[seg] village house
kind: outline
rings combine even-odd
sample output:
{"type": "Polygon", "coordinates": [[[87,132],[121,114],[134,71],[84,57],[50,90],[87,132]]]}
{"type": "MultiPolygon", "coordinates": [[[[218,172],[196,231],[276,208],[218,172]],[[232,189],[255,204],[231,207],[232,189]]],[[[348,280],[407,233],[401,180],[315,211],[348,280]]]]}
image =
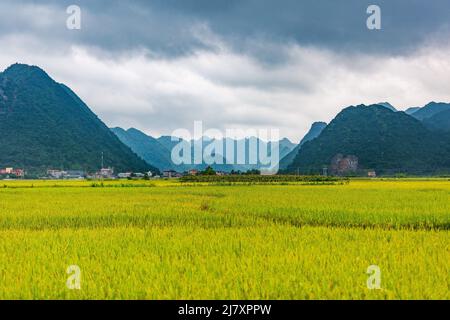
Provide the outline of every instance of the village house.
{"type": "Polygon", "coordinates": [[[11,176],[20,177],[24,177],[25,173],[26,172],[22,169],[15,169],[11,167],[10,168],[0,169],[0,175],[5,176],[11,176]]]}
{"type": "Polygon", "coordinates": [[[86,177],[86,173],[84,171],[80,170],[70,170],[64,171],[66,170],[61,170],[49,169],[51,170],[47,170],[47,175],[49,178],[56,179],[82,179],[86,177]]]}
{"type": "Polygon", "coordinates": [[[131,177],[132,176],[132,172],[128,172],[124,173],[118,173],[117,177],[120,179],[126,179],[131,177]]]}
{"type": "Polygon", "coordinates": [[[110,179],[114,178],[114,170],[111,168],[103,168],[95,174],[97,178],[110,179]]]}
{"type": "Polygon", "coordinates": [[[144,178],[145,176],[145,174],[143,173],[134,173],[134,177],[139,178],[144,178]]]}
{"type": "Polygon", "coordinates": [[[58,179],[62,179],[67,173],[67,172],[62,170],[58,170],[50,169],[52,170],[47,170],[47,176],[51,178],[58,179]]]}
{"type": "Polygon", "coordinates": [[[166,178],[176,178],[181,177],[181,174],[177,172],[174,170],[164,170],[163,173],[163,177],[166,178]]]}
{"type": "Polygon", "coordinates": [[[82,179],[86,177],[86,173],[84,171],[80,170],[68,170],[64,176],[62,177],[65,179],[82,179]]]}
{"type": "Polygon", "coordinates": [[[150,171],[149,171],[145,173],[134,173],[132,172],[118,173],[117,176],[119,179],[127,179],[135,177],[136,178],[144,178],[145,176],[150,177],[152,177],[153,173],[150,171]]]}
{"type": "Polygon", "coordinates": [[[192,169],[188,171],[188,174],[191,175],[195,176],[198,175],[198,170],[192,169]]]}

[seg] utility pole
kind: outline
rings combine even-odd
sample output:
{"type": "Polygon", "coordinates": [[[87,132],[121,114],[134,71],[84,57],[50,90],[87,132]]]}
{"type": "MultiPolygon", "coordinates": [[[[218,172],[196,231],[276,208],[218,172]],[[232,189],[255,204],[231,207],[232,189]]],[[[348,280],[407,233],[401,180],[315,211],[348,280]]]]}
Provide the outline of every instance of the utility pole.
{"type": "Polygon", "coordinates": [[[101,155],[101,169],[105,168],[104,167],[104,154],[102,150],[101,155]]]}

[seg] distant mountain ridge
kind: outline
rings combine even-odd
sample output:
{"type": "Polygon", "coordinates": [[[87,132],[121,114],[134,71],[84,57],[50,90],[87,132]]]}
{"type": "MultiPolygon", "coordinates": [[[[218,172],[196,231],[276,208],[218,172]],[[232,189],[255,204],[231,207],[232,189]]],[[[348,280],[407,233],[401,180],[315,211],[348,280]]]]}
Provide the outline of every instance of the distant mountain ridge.
{"type": "Polygon", "coordinates": [[[413,117],[417,119],[422,121],[435,115],[443,111],[445,111],[450,110],[450,104],[448,103],[441,103],[443,102],[438,103],[434,102],[430,102],[430,103],[419,109],[415,112],[411,114],[413,117]]]}
{"type": "Polygon", "coordinates": [[[283,157],[282,158],[280,162],[280,169],[283,170],[287,169],[289,165],[293,162],[297,155],[300,149],[305,143],[314,139],[318,137],[326,126],[327,126],[327,123],[323,122],[314,122],[311,127],[307,134],[306,134],[300,142],[291,152],[287,154],[283,157]]]}
{"type": "Polygon", "coordinates": [[[404,112],[409,115],[410,115],[416,112],[422,108],[420,107],[411,107],[407,109],[404,112]]]}
{"type": "Polygon", "coordinates": [[[445,110],[437,113],[427,118],[426,118],[422,121],[424,125],[428,128],[433,131],[447,133],[445,132],[450,132],[450,108],[449,110],[445,110]]]}
{"type": "MultiPolygon", "coordinates": [[[[180,172],[187,171],[191,169],[202,170],[209,166],[205,163],[199,164],[195,164],[191,156],[191,164],[185,164],[177,165],[172,162],[171,157],[172,149],[180,142],[177,137],[174,142],[170,136],[163,136],[156,139],[138,130],[133,128],[126,130],[119,128],[110,129],[117,135],[119,139],[150,164],[157,167],[161,170],[175,170],[180,172]]],[[[251,164],[249,160],[249,154],[250,140],[255,139],[252,143],[259,146],[260,142],[263,149],[270,150],[271,146],[271,142],[263,142],[256,138],[252,137],[247,139],[235,140],[227,138],[229,143],[234,146],[234,151],[235,159],[229,159],[232,164],[227,164],[227,140],[204,139],[202,142],[202,148],[204,149],[215,141],[219,141],[223,148],[223,154],[216,154],[223,164],[215,164],[211,165],[215,170],[228,172],[233,171],[243,171],[259,169],[265,165],[259,164],[251,164]],[[238,163],[236,156],[238,151],[239,142],[245,145],[245,153],[246,163],[238,163]]],[[[296,145],[286,138],[283,138],[279,143],[280,158],[291,152],[296,145]]],[[[188,141],[191,146],[191,155],[194,155],[193,149],[194,141],[188,141]]]]}
{"type": "Polygon", "coordinates": [[[53,80],[39,67],[20,64],[14,64],[0,74],[0,144],[2,148],[0,155],[0,167],[10,166],[24,168],[30,172],[43,172],[50,168],[94,171],[100,169],[102,152],[105,166],[114,167],[116,171],[136,171],[157,170],[141,159],[119,140],[108,128],[71,89],[53,80]]]}
{"type": "Polygon", "coordinates": [[[345,108],[336,117],[323,131],[320,136],[304,145],[287,169],[292,172],[299,170],[304,173],[321,173],[323,166],[330,166],[332,159],[339,154],[346,156],[356,156],[359,161],[359,167],[366,170],[373,169],[380,173],[395,173],[432,174],[442,172],[450,172],[450,147],[449,140],[444,136],[436,134],[428,129],[419,121],[403,112],[392,112],[384,106],[376,105],[367,106],[362,105],[345,108]]]}
{"type": "Polygon", "coordinates": [[[397,112],[397,109],[388,102],[383,102],[375,104],[376,105],[382,106],[394,112],[397,112]]]}
{"type": "Polygon", "coordinates": [[[131,128],[127,130],[117,127],[111,129],[121,142],[128,146],[137,154],[148,163],[162,170],[169,169],[173,169],[172,164],[171,166],[170,152],[167,148],[156,139],[145,134],[137,129],[131,128]]]}
{"type": "MultiPolygon", "coordinates": [[[[0,154],[0,167],[19,167],[31,172],[42,172],[48,169],[58,169],[94,171],[100,169],[103,160],[105,167],[114,167],[116,172],[132,171],[139,172],[172,169],[179,171],[206,168],[207,163],[174,165],[171,157],[172,149],[179,143],[168,136],[154,138],[136,129],[108,128],[70,88],[55,81],[39,67],[15,63],[0,74],[0,143],[2,147],[0,154]]],[[[308,133],[297,146],[286,138],[279,141],[280,167],[288,172],[321,173],[324,167],[350,164],[362,170],[375,170],[381,174],[401,173],[422,174],[450,173],[450,103],[431,102],[423,107],[408,108],[405,112],[397,111],[388,101],[373,105],[362,105],[345,108],[328,125],[323,122],[314,123],[308,133]]],[[[215,141],[224,147],[214,154],[224,164],[214,164],[213,168],[220,171],[246,171],[263,167],[262,163],[248,163],[251,143],[260,146],[264,149],[270,149],[272,142],[263,142],[254,137],[238,140],[202,141],[203,149],[215,141]],[[228,164],[226,148],[231,145],[236,155],[239,144],[243,145],[247,163],[228,164]]]]}
{"type": "Polygon", "coordinates": [[[417,108],[417,110],[410,115],[419,120],[430,130],[436,132],[445,133],[450,132],[450,103],[445,103],[441,102],[437,103],[435,102],[431,102],[425,106],[421,108],[417,108]]]}

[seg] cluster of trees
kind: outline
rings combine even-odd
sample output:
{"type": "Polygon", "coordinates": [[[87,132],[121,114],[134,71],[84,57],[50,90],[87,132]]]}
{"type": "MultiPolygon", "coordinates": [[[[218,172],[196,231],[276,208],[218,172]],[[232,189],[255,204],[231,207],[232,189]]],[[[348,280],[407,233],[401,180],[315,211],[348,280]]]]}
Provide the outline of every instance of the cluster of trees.
{"type": "Polygon", "coordinates": [[[194,182],[217,183],[242,183],[255,184],[262,183],[266,184],[295,183],[321,184],[326,183],[332,183],[348,181],[345,179],[335,177],[315,176],[280,175],[260,175],[242,174],[240,175],[227,175],[223,176],[211,175],[207,175],[185,176],[180,179],[183,182],[194,182]]]}
{"type": "Polygon", "coordinates": [[[251,169],[253,170],[248,170],[244,172],[240,171],[241,170],[236,171],[232,170],[231,173],[233,175],[260,175],[261,173],[261,171],[257,169],[251,169]]]}
{"type": "MultiPolygon", "coordinates": [[[[245,171],[235,170],[231,170],[230,175],[260,175],[261,173],[261,171],[256,169],[252,169],[250,170],[245,171]]],[[[198,175],[207,176],[212,176],[217,175],[217,172],[210,166],[209,166],[204,170],[199,172],[198,175]]]]}

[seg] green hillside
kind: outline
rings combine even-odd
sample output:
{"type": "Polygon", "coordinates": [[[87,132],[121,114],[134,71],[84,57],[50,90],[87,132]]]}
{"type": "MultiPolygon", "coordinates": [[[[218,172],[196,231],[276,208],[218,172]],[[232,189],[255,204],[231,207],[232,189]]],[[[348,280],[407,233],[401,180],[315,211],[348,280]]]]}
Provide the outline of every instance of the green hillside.
{"type": "Polygon", "coordinates": [[[423,120],[424,125],[428,128],[433,131],[442,132],[450,132],[450,108],[449,110],[445,110],[438,113],[430,117],[423,120]]]}
{"type": "Polygon", "coordinates": [[[280,165],[280,169],[283,170],[287,169],[290,164],[292,164],[298,153],[300,149],[305,143],[314,139],[318,137],[327,125],[325,122],[317,122],[313,123],[310,129],[297,146],[290,152],[283,157],[281,158],[280,165]]]}
{"type": "Polygon", "coordinates": [[[44,71],[37,67],[20,64],[15,64],[10,67],[0,74],[0,144],[2,148],[0,154],[0,167],[8,166],[25,168],[29,172],[42,172],[49,168],[78,169],[93,171],[101,168],[101,154],[103,153],[105,166],[112,167],[117,171],[142,171],[155,169],[148,165],[121,142],[117,138],[109,129],[82,101],[76,94],[67,87],[52,80],[44,71]]]}
{"type": "Polygon", "coordinates": [[[450,146],[448,139],[429,130],[419,121],[403,112],[393,112],[384,107],[376,105],[369,106],[361,106],[345,108],[323,131],[319,137],[309,142],[305,143],[288,169],[293,172],[298,170],[304,173],[319,173],[324,166],[329,166],[333,157],[339,154],[357,156],[360,169],[373,169],[382,174],[404,173],[417,174],[430,174],[444,172],[450,172],[450,146]]]}

